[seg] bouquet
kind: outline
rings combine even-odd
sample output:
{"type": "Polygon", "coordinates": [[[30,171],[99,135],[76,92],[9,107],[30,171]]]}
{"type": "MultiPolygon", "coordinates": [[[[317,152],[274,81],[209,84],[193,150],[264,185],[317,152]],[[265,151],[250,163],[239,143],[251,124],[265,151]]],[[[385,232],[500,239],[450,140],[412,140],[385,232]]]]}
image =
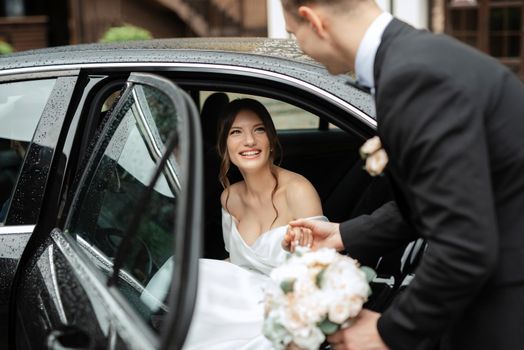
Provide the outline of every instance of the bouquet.
{"type": "Polygon", "coordinates": [[[276,350],[284,349],[292,342],[302,349],[309,350],[318,350],[320,346],[325,340],[325,336],[333,333],[342,327],[346,327],[350,325],[353,318],[360,312],[370,293],[369,281],[372,277],[373,270],[364,271],[355,260],[337,253],[334,249],[325,248],[315,251],[311,251],[307,248],[298,247],[296,253],[291,255],[285,263],[271,272],[270,277],[275,283],[269,285],[265,292],[265,305],[263,333],[272,343],[276,350]]]}

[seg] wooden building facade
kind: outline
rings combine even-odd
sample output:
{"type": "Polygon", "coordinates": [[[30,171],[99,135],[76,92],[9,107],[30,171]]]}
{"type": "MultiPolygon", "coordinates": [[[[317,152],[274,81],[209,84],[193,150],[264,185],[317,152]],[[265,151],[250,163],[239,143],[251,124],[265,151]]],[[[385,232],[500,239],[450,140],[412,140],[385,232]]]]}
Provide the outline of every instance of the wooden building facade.
{"type": "Polygon", "coordinates": [[[227,36],[267,36],[267,5],[265,0],[0,0],[0,39],[11,44],[17,51],[49,46],[96,42],[100,39],[105,31],[111,27],[129,24],[141,27],[150,31],[155,38],[204,36],[208,37],[227,36]]]}
{"type": "Polygon", "coordinates": [[[433,0],[432,30],[437,31],[440,27],[446,33],[496,58],[506,65],[524,80],[524,0],[433,0]]]}
{"type": "Polygon", "coordinates": [[[205,36],[265,36],[267,32],[267,18],[265,1],[241,0],[69,0],[69,6],[71,10],[71,43],[96,42],[101,37],[102,33],[110,27],[126,24],[130,24],[142,27],[150,31],[155,38],[172,37],[205,36]]]}
{"type": "Polygon", "coordinates": [[[18,51],[44,47],[48,46],[48,17],[44,15],[39,16],[4,17],[0,17],[0,40],[9,43],[14,49],[18,51]]]}

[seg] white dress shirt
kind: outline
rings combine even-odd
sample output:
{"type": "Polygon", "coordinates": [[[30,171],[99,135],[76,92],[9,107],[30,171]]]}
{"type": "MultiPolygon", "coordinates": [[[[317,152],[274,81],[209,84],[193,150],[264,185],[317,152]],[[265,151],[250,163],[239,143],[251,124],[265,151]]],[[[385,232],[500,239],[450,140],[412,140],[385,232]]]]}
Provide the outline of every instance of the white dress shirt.
{"type": "Polygon", "coordinates": [[[384,12],[376,18],[366,32],[358,48],[355,63],[355,71],[358,83],[371,89],[371,93],[374,95],[375,91],[374,72],[374,65],[376,53],[381,42],[382,36],[386,28],[393,18],[391,14],[387,12],[384,12]]]}

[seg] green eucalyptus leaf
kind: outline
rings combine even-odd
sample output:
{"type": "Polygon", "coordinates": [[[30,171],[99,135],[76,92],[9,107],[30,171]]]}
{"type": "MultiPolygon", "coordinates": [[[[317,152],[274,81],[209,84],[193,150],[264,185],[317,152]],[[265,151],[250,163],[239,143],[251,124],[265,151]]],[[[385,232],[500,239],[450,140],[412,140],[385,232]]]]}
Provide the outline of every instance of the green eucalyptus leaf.
{"type": "Polygon", "coordinates": [[[377,277],[377,273],[371,268],[367,266],[361,266],[360,269],[365,273],[366,279],[368,283],[370,282],[377,277]]]}
{"type": "Polygon", "coordinates": [[[289,280],[285,280],[281,282],[280,287],[285,294],[287,294],[291,292],[293,292],[294,289],[295,279],[291,279],[289,280]]]}
{"type": "Polygon", "coordinates": [[[326,335],[330,335],[336,332],[340,327],[340,325],[330,321],[327,317],[325,319],[318,324],[319,329],[326,335]]]}
{"type": "Polygon", "coordinates": [[[326,269],[327,268],[323,268],[316,276],[316,278],[315,282],[318,288],[321,288],[322,283],[323,279],[326,269]]]}

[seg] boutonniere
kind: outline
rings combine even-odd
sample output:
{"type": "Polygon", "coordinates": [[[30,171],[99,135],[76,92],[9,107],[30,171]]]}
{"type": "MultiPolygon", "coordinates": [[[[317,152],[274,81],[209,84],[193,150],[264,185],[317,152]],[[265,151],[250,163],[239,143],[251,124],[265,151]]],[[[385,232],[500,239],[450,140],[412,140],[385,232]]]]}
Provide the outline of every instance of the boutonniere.
{"type": "Polygon", "coordinates": [[[367,140],[361,147],[359,152],[362,159],[365,160],[365,170],[372,176],[377,176],[382,174],[388,162],[388,158],[387,154],[383,148],[379,137],[375,136],[367,140]]]}

